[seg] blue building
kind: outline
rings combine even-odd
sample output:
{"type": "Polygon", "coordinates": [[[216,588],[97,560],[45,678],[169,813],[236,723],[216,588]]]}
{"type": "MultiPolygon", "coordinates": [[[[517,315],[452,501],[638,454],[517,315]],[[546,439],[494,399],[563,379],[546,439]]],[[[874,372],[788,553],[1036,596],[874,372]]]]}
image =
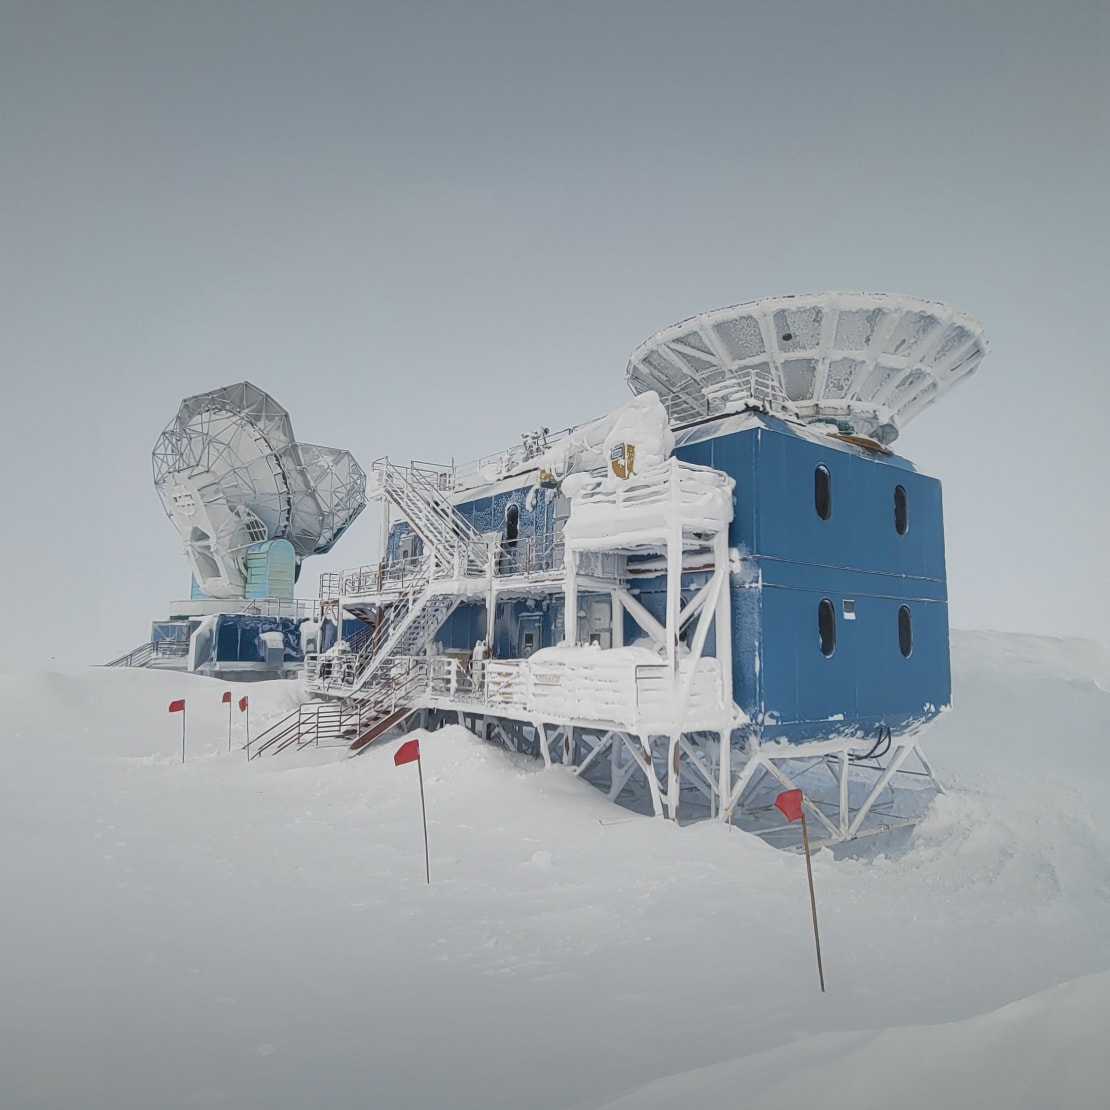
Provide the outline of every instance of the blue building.
{"type": "Polygon", "coordinates": [[[683,460],[722,470],[734,478],[737,490],[728,543],[740,558],[732,583],[732,696],[753,722],[748,727],[762,736],[798,743],[845,733],[876,736],[882,728],[901,732],[932,716],[951,701],[941,485],[875,443],[861,445],[762,415],[711,421],[682,435],[675,454],[683,460]]]}
{"type": "Polygon", "coordinates": [[[978,324],[943,305],[884,294],[824,294],[768,300],[707,313],[659,332],[633,353],[626,374],[635,399],[604,419],[552,436],[546,429],[524,436],[520,445],[467,467],[375,463],[373,490],[387,508],[388,540],[379,562],[321,579],[321,604],[341,638],[305,660],[308,690],[347,707],[357,748],[419,716],[428,724],[453,719],[506,746],[570,766],[619,801],[672,817],[709,814],[775,837],[780,828],[767,818],[768,795],[799,784],[828,843],[913,821],[933,777],[918,740],[921,728],[951,701],[941,487],[889,448],[906,422],[976,368],[987,347],[978,324]]]}

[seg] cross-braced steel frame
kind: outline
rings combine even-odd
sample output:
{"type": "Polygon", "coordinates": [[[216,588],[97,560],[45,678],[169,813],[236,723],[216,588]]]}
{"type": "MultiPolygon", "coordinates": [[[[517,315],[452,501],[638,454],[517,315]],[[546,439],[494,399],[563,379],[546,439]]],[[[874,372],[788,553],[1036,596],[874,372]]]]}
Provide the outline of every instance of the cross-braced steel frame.
{"type": "Polygon", "coordinates": [[[856,737],[818,741],[806,744],[761,744],[737,731],[723,750],[720,733],[639,734],[600,722],[550,722],[507,715],[488,706],[475,705],[430,711],[429,726],[456,721],[481,738],[518,753],[542,760],[547,768],[560,765],[604,792],[608,798],[636,811],[680,821],[718,819],[759,835],[778,846],[797,847],[797,828],[783,824],[772,802],[783,790],[802,789],[805,804],[821,833],[811,843],[833,845],[915,824],[934,795],[942,790],[916,736],[863,741],[856,737]],[[726,765],[734,767],[727,791],[721,791],[722,749],[726,765]]]}

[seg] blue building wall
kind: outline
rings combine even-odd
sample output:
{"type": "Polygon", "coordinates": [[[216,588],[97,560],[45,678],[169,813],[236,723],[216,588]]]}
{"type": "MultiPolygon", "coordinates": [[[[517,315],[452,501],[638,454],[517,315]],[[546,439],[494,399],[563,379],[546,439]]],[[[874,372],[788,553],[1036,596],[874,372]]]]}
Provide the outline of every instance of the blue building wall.
{"type": "Polygon", "coordinates": [[[561,594],[546,601],[539,599],[508,599],[499,601],[497,606],[493,652],[495,658],[518,658],[525,657],[542,648],[553,646],[562,639],[563,600],[561,594]]]}
{"type": "Polygon", "coordinates": [[[510,506],[515,506],[518,514],[518,538],[549,534],[554,529],[554,507],[556,498],[554,490],[535,487],[529,483],[518,488],[506,490],[455,505],[456,510],[480,533],[500,532],[504,534],[510,506]]]}
{"type": "MultiPolygon", "coordinates": [[[[318,650],[323,653],[335,645],[337,638],[336,626],[332,621],[328,620],[323,622],[320,629],[318,650]]],[[[372,626],[359,619],[345,617],[342,622],[342,638],[348,642],[372,626]]]]}
{"type": "Polygon", "coordinates": [[[436,641],[444,650],[458,652],[471,650],[478,640],[486,639],[486,612],[484,603],[463,602],[452,612],[444,623],[436,637],[436,641]]]}
{"type": "Polygon", "coordinates": [[[869,733],[883,723],[897,729],[934,713],[951,699],[941,493],[939,482],[915,471],[906,460],[838,443],[815,442],[775,418],[762,418],[762,425],[680,446],[675,453],[682,460],[725,470],[736,482],[730,543],[741,555],[741,571],[732,578],[734,697],[766,739],[802,740],[845,732],[869,733]],[[819,633],[818,608],[823,599],[831,601],[835,615],[835,649],[826,658],[819,633]],[[815,470],[827,468],[831,490],[829,519],[821,519],[815,504],[815,470]],[[903,657],[899,640],[899,608],[910,611],[913,639],[909,657],[903,657]],[[895,526],[895,486],[905,489],[908,528],[902,536],[895,526]]]}
{"type": "MultiPolygon", "coordinates": [[[[547,597],[499,599],[496,609],[493,638],[490,647],[495,658],[506,659],[519,658],[542,648],[553,646],[563,639],[563,599],[561,593],[547,597]]],[[[447,619],[436,636],[437,643],[447,652],[471,651],[478,640],[488,640],[485,607],[483,603],[462,603],[447,619]]]]}
{"type": "MultiPolygon", "coordinates": [[[[539,538],[549,538],[554,534],[557,494],[553,489],[537,488],[530,483],[459,503],[454,507],[479,533],[495,532],[503,536],[498,558],[499,571],[506,574],[536,568],[536,553],[545,550],[545,545],[531,542],[539,538]],[[510,539],[508,525],[511,509],[516,511],[516,539],[510,539]]],[[[517,658],[531,638],[533,650],[554,645],[562,639],[562,589],[547,599],[503,599],[498,602],[491,647],[495,658],[517,658]]],[[[435,638],[444,651],[468,651],[481,639],[489,641],[484,603],[462,603],[448,618],[435,638]]],[[[387,542],[387,560],[398,560],[407,537],[414,536],[411,526],[402,520],[391,527],[387,542]]],[[[423,547],[417,536],[414,548],[416,554],[422,553],[423,547]]]]}
{"type": "MultiPolygon", "coordinates": [[[[524,561],[527,549],[534,552],[535,546],[527,547],[533,538],[550,536],[555,530],[555,509],[557,498],[555,491],[527,484],[514,489],[509,489],[454,505],[456,511],[481,534],[498,533],[505,539],[502,548],[502,567],[505,572],[515,569],[505,562],[524,561]],[[508,525],[511,509],[516,513],[516,541],[509,540],[508,525]]],[[[395,561],[401,558],[403,546],[408,542],[413,554],[417,556],[423,553],[423,543],[406,521],[392,524],[387,541],[386,556],[388,561],[395,561]]]]}
{"type": "Polygon", "coordinates": [[[275,631],[282,633],[284,649],[284,661],[289,663],[302,661],[299,629],[300,623],[297,619],[241,614],[220,614],[208,625],[197,631],[193,638],[193,661],[195,669],[233,669],[236,663],[262,664],[266,659],[261,638],[261,633],[275,631]]]}
{"type": "MultiPolygon", "coordinates": [[[[905,459],[806,434],[775,418],[763,415],[740,430],[716,434],[713,425],[688,435],[674,453],[681,460],[722,470],[735,480],[734,513],[728,543],[740,556],[731,578],[733,697],[765,740],[800,741],[846,733],[868,735],[884,724],[897,731],[949,704],[951,691],[941,491],[938,481],[915,471],[905,459]],[[817,612],[827,598],[835,615],[835,649],[823,654],[817,612]],[[815,499],[815,472],[819,466],[828,471],[831,496],[827,520],[818,515],[815,499]],[[913,648],[903,656],[899,638],[899,609],[910,611],[913,648]],[[905,490],[908,528],[900,535],[895,522],[895,490],[905,490]]],[[[455,506],[481,532],[504,532],[510,506],[516,506],[518,543],[555,531],[556,492],[524,485],[455,506]]],[[[498,658],[514,658],[522,654],[522,629],[537,632],[540,648],[558,642],[563,635],[562,588],[546,599],[499,601],[491,647],[498,658]]],[[[445,650],[465,651],[488,636],[483,605],[465,603],[451,615],[437,639],[445,650]]],[[[629,585],[647,610],[662,621],[666,604],[664,578],[635,578],[629,585]]],[[[400,523],[391,531],[388,552],[395,559],[408,526],[400,523]]],[[[702,574],[684,575],[683,594],[687,601],[706,579],[702,574]]],[[[627,614],[624,629],[626,643],[641,633],[627,614]]]]}

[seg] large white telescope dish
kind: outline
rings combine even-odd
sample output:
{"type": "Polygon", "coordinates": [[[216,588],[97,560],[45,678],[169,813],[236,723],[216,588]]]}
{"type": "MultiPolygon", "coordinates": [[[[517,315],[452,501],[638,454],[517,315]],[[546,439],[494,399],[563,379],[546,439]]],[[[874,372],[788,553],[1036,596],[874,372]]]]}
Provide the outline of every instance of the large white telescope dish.
{"type": "Polygon", "coordinates": [[[348,451],[295,442],[288,412],[263,391],[247,381],[184,399],[174,420],[160,435],[153,452],[154,482],[168,516],[178,530],[199,588],[209,598],[242,598],[246,584],[245,554],[252,545],[274,539],[287,539],[293,547],[298,567],[305,556],[328,551],[365,505],[365,474],[348,451]]]}
{"type": "Polygon", "coordinates": [[[980,324],[944,304],[893,294],[831,293],[770,298],[701,314],[658,332],[632,352],[625,376],[634,393],[657,391],[676,426],[691,423],[754,403],[807,419],[833,420],[883,444],[891,443],[910,419],[976,370],[988,347],[980,324]]]}

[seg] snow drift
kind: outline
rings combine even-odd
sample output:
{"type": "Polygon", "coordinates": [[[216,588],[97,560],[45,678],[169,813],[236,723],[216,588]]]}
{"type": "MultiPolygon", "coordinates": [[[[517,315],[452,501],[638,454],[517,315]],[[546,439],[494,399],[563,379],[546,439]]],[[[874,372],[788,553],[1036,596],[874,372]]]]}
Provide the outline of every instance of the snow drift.
{"type": "MultiPolygon", "coordinates": [[[[0,1062],[5,1108],[299,1107],[651,1108],[726,1099],[745,1108],[815,1102],[834,1107],[1095,1104],[1110,1075],[1101,1044],[1110,1033],[1110,830],[1104,802],[1110,779],[1110,657],[1097,645],[997,634],[955,635],[955,709],[930,728],[924,743],[949,791],[898,853],[838,859],[822,851],[814,866],[829,995],[818,994],[802,860],[711,822],[682,829],[616,808],[560,767],[549,771],[448,728],[422,740],[433,884],[426,887],[415,767],[393,768],[391,744],[349,762],[337,748],[246,763],[238,711],[229,755],[224,683],[171,673],[102,671],[0,675],[0,890],[0,1062]],[[189,761],[180,764],[180,720],[165,708],[177,696],[188,699],[189,761]]],[[[256,730],[295,700],[290,683],[248,686],[256,730]]]]}

